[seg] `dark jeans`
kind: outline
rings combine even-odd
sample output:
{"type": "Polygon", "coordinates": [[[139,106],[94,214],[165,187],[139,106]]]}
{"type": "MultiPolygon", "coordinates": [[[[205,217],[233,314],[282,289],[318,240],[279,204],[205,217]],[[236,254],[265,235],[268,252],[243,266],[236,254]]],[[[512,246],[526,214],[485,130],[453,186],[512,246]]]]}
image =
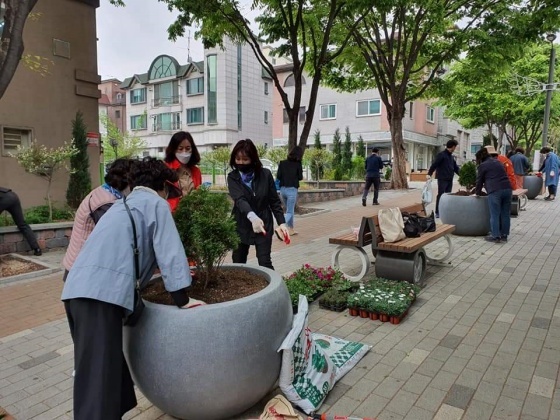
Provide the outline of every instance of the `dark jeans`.
{"type": "MultiPolygon", "coordinates": [[[[272,236],[269,236],[265,241],[255,244],[256,254],[258,261],[259,265],[275,270],[272,264],[271,258],[272,236]]],[[[246,263],[249,251],[250,245],[242,243],[240,243],[237,249],[233,251],[232,255],[232,259],[233,263],[246,263]]]]}
{"type": "Polygon", "coordinates": [[[33,250],[40,248],[36,238],[30,226],[25,222],[21,205],[19,198],[12,190],[8,192],[0,192],[0,214],[5,210],[11,215],[17,227],[23,235],[25,239],[33,250]]]}
{"type": "Polygon", "coordinates": [[[374,194],[373,201],[375,204],[378,200],[379,191],[380,185],[380,177],[366,177],[366,181],[362,197],[362,199],[366,200],[367,198],[368,193],[373,183],[374,189],[374,194]]]}
{"type": "Polygon", "coordinates": [[[439,215],[439,204],[441,196],[445,193],[450,193],[452,190],[453,180],[439,179],[440,178],[437,179],[438,185],[438,191],[436,200],[436,204],[435,213],[439,215]]]}
{"type": "Polygon", "coordinates": [[[546,188],[548,188],[549,195],[555,196],[557,191],[557,185],[550,185],[546,188]]]}
{"type": "Polygon", "coordinates": [[[510,217],[512,197],[512,189],[502,189],[488,194],[488,201],[490,213],[490,220],[491,234],[493,238],[507,237],[510,232],[510,217]]]}

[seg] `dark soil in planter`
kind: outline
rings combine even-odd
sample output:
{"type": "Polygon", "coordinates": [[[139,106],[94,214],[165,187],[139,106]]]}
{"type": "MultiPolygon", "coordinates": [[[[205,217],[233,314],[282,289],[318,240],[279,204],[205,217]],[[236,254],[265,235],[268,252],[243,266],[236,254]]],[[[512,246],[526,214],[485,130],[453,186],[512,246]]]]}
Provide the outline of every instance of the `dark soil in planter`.
{"type": "Polygon", "coordinates": [[[17,258],[9,255],[0,257],[0,278],[12,276],[31,272],[35,271],[44,270],[46,267],[26,260],[17,258]]]}
{"type": "MultiPolygon", "coordinates": [[[[258,292],[263,289],[269,284],[265,277],[243,269],[227,269],[219,272],[219,278],[215,283],[210,285],[204,290],[203,283],[194,276],[193,283],[187,292],[189,296],[203,301],[209,304],[225,302],[242,298],[258,292]]],[[[161,279],[148,285],[142,292],[142,297],[150,302],[168,305],[175,305],[171,295],[166,291],[162,280],[161,279]]]]}
{"type": "MultiPolygon", "coordinates": [[[[476,193],[476,190],[474,189],[473,188],[470,192],[466,190],[458,190],[457,192],[453,193],[452,194],[452,195],[463,196],[470,196],[476,193]]],[[[480,196],[487,196],[487,194],[485,191],[481,191],[480,196]]]]}

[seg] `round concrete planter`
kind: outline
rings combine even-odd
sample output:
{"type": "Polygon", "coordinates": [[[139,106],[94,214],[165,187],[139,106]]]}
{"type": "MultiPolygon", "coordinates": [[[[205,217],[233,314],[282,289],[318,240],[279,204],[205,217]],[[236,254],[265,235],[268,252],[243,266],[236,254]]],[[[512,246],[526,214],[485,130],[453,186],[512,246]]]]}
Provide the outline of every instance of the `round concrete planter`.
{"type": "Polygon", "coordinates": [[[226,419],[246,411],[264,397],[274,386],[280,373],[281,355],[277,351],[292,325],[292,307],[287,289],[280,275],[266,268],[237,264],[229,264],[222,267],[228,270],[241,268],[264,275],[270,283],[265,289],[253,295],[230,302],[208,305],[190,310],[147,302],[141,318],[135,327],[124,329],[124,344],[125,354],[135,383],[148,400],[164,412],[180,419],[197,420],[226,419]]]}
{"type": "Polygon", "coordinates": [[[523,177],[523,188],[528,189],[527,198],[530,199],[534,199],[541,194],[542,187],[543,181],[542,177],[532,175],[528,175],[523,177]]]}
{"type": "Polygon", "coordinates": [[[480,236],[487,235],[490,230],[490,217],[487,197],[462,196],[451,194],[443,194],[440,200],[439,207],[439,212],[442,223],[455,225],[456,229],[452,234],[464,236],[480,236]]]}

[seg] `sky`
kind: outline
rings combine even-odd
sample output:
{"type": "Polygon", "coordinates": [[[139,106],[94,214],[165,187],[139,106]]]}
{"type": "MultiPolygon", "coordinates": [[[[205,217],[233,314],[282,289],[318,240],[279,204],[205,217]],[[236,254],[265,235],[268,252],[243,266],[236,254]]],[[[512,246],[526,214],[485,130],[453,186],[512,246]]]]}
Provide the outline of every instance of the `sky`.
{"type": "MultiPolygon", "coordinates": [[[[168,39],[167,30],[177,14],[168,11],[166,4],[153,0],[125,0],[126,7],[116,7],[111,5],[108,0],[101,0],[101,4],[97,11],[98,63],[98,71],[102,79],[115,78],[122,80],[133,75],[147,72],[152,61],[160,54],[167,54],[176,58],[181,65],[187,63],[188,51],[188,40],[186,36],[173,42],[168,39]]],[[[194,39],[194,30],[191,30],[191,56],[194,61],[203,60],[203,51],[202,44],[194,39]]]]}

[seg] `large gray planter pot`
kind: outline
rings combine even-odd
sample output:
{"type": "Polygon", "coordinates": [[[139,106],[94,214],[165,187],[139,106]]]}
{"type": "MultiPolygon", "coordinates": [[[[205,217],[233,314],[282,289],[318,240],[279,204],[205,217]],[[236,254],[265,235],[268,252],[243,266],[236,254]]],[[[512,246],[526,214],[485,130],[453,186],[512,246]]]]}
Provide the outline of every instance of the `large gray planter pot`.
{"type": "Polygon", "coordinates": [[[447,193],[441,196],[439,207],[439,212],[442,223],[455,225],[456,229],[452,234],[464,236],[480,236],[487,235],[490,230],[490,218],[489,207],[487,197],[461,196],[447,193]]]}
{"type": "Polygon", "coordinates": [[[291,328],[293,314],[289,294],[283,280],[279,274],[266,268],[239,264],[229,264],[222,267],[229,270],[241,268],[264,275],[270,283],[265,289],[253,295],[233,301],[209,305],[194,309],[184,309],[147,302],[140,320],[135,327],[125,328],[124,339],[125,354],[134,382],[149,401],[164,412],[180,419],[197,420],[226,419],[246,411],[264,397],[274,386],[279,376],[281,364],[281,353],[276,352],[291,328]]]}
{"type": "Polygon", "coordinates": [[[528,199],[534,199],[541,194],[542,187],[543,183],[543,179],[544,178],[532,175],[528,175],[523,177],[523,188],[527,189],[528,193],[526,194],[528,199]]]}

